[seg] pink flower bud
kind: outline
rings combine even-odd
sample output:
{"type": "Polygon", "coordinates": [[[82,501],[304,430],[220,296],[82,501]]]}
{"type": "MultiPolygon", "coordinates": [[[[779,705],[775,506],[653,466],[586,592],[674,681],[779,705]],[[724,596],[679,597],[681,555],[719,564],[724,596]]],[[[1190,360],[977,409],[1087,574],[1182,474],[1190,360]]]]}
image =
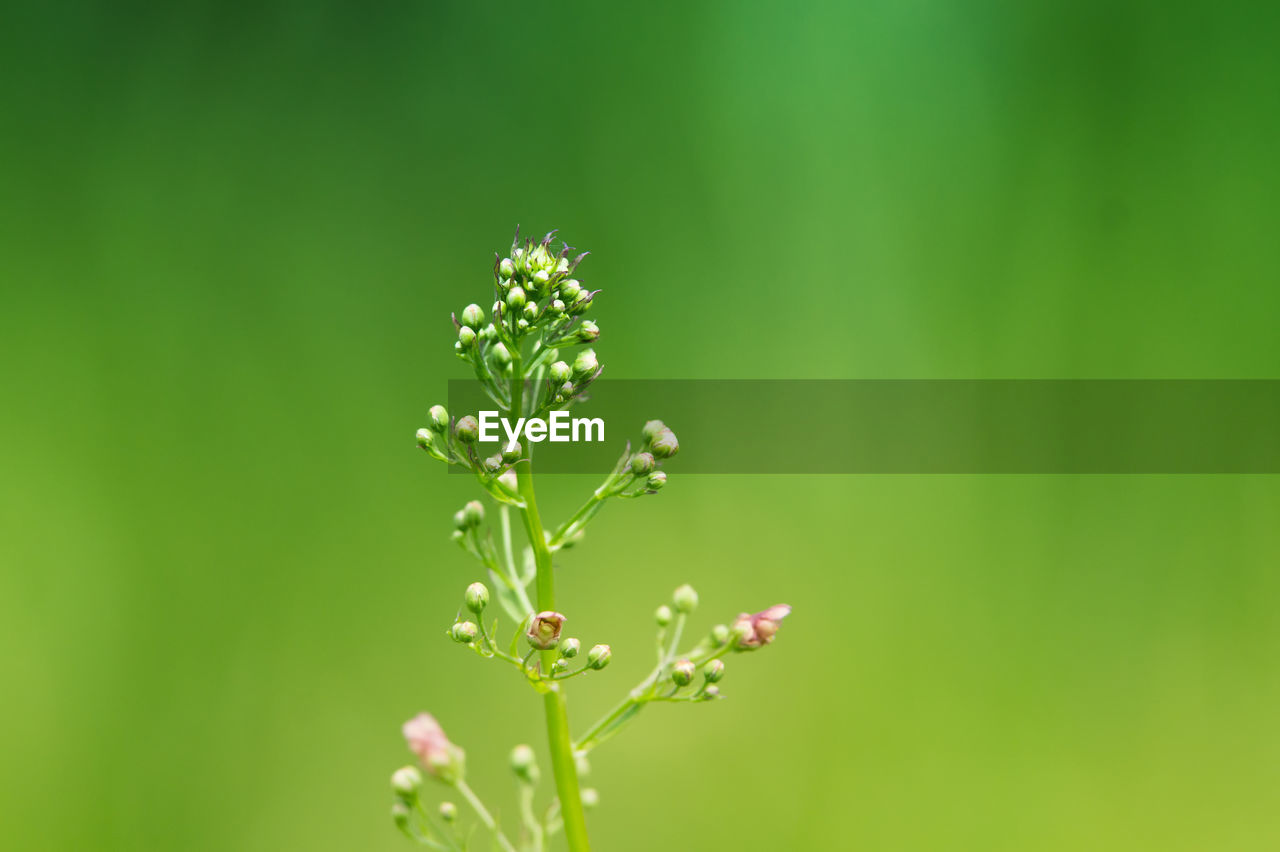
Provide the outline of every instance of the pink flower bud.
{"type": "Polygon", "coordinates": [[[426,713],[421,713],[405,723],[401,729],[410,749],[418,758],[428,773],[445,781],[457,780],[462,774],[464,755],[463,750],[450,742],[434,717],[426,713]]]}
{"type": "Polygon", "coordinates": [[[752,650],[771,643],[775,637],[779,627],[779,622],[791,613],[791,606],[784,604],[778,604],[758,613],[753,614],[741,613],[733,624],[733,631],[738,637],[736,648],[740,650],[752,650]]]}
{"type": "Polygon", "coordinates": [[[562,628],[567,617],[557,612],[551,611],[543,611],[535,615],[529,627],[526,638],[532,647],[542,650],[547,650],[553,648],[558,644],[562,628]]]}

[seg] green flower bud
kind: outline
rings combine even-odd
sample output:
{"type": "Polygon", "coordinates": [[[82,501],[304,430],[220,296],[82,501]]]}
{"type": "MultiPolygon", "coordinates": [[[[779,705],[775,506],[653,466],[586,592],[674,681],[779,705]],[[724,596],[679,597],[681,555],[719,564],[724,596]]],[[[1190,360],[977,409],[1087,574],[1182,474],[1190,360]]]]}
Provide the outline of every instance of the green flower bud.
{"type": "Polygon", "coordinates": [[[456,822],[458,815],[458,808],[453,802],[445,801],[440,803],[438,810],[440,817],[445,823],[450,824],[456,822]]]}
{"type": "Polygon", "coordinates": [[[478,331],[478,338],[483,342],[491,342],[497,338],[497,331],[495,326],[491,322],[478,331]]]}
{"type": "Polygon", "coordinates": [[[502,459],[500,454],[496,454],[483,460],[483,466],[486,472],[491,473],[495,473],[503,467],[502,459]]]}
{"type": "Polygon", "coordinates": [[[599,792],[594,788],[583,788],[580,792],[580,800],[584,808],[594,808],[598,806],[599,802],[599,792]]]}
{"type": "Polygon", "coordinates": [[[671,678],[674,684],[679,687],[688,686],[692,681],[697,668],[690,660],[684,659],[675,663],[672,668],[671,678]]]}
{"type": "Polygon", "coordinates": [[[725,670],[725,664],[720,660],[716,659],[709,662],[703,667],[703,674],[705,682],[709,684],[715,684],[723,678],[725,670]]]}
{"type": "Polygon", "coordinates": [[[573,300],[570,306],[570,313],[575,314],[579,314],[585,311],[592,300],[593,296],[590,292],[584,289],[579,291],[573,300]]]}
{"type": "Polygon", "coordinates": [[[501,301],[495,301],[491,309],[492,314],[496,320],[502,316],[504,311],[504,303],[501,301]]]}
{"type": "Polygon", "coordinates": [[[577,334],[578,340],[583,343],[593,342],[599,338],[600,332],[598,325],[594,322],[590,320],[584,320],[580,325],[577,334]]]}
{"type": "Polygon", "coordinates": [[[470,444],[475,442],[479,436],[479,428],[477,420],[474,416],[467,415],[461,418],[459,418],[455,426],[455,435],[459,441],[465,444],[470,444]]]}
{"type": "MultiPolygon", "coordinates": [[[[464,538],[464,534],[462,530],[455,529],[451,534],[450,538],[454,542],[462,545],[464,538]]],[[[455,514],[455,521],[457,520],[457,516],[455,514]]]]}
{"type": "Polygon", "coordinates": [[[647,483],[648,490],[653,491],[661,490],[665,485],[667,481],[667,474],[662,471],[656,471],[649,476],[647,483]]]}
{"type": "Polygon", "coordinates": [[[458,333],[458,342],[463,350],[471,348],[474,344],[477,336],[475,331],[471,327],[463,326],[458,333]]]}
{"type": "Polygon", "coordinates": [[[633,474],[640,476],[646,475],[654,470],[655,464],[655,459],[650,453],[642,452],[633,456],[630,461],[630,468],[633,474]]]}
{"type": "Polygon", "coordinates": [[[642,429],[642,435],[646,444],[652,443],[666,426],[661,420],[652,420],[646,422],[642,429]]]}
{"type": "Polygon", "coordinates": [[[522,744],[516,746],[512,751],[509,759],[511,768],[520,780],[529,784],[537,783],[539,772],[536,762],[536,756],[534,751],[530,746],[522,744]]]}
{"type": "Polygon", "coordinates": [[[676,589],[674,593],[673,600],[677,612],[684,614],[692,613],[696,608],[699,601],[697,592],[692,586],[685,584],[676,589]]]}
{"type": "Polygon", "coordinates": [[[453,516],[453,522],[457,531],[463,531],[469,528],[470,525],[464,510],[458,510],[453,516]]]}
{"type": "Polygon", "coordinates": [[[428,416],[428,428],[436,432],[443,432],[449,427],[449,415],[447,410],[444,406],[436,404],[429,409],[428,416]]]}
{"type": "Polygon", "coordinates": [[[506,464],[512,464],[521,458],[522,452],[522,445],[517,441],[511,443],[504,447],[501,456],[502,461],[506,464]]]}
{"type": "Polygon", "coordinates": [[[570,279],[563,282],[559,288],[562,298],[570,302],[577,296],[582,289],[580,283],[574,279],[570,279]]]}
{"type": "Polygon", "coordinates": [[[478,526],[484,521],[485,512],[483,504],[476,500],[471,500],[464,507],[465,518],[468,525],[472,527],[478,526]]]}
{"type": "Polygon", "coordinates": [[[720,691],[718,687],[714,685],[709,685],[703,689],[702,694],[704,700],[717,700],[720,696],[720,691]]]}
{"type": "Polygon", "coordinates": [[[425,450],[432,448],[434,434],[427,429],[423,428],[416,431],[416,441],[418,446],[425,450]]]}
{"type": "Polygon", "coordinates": [[[517,246],[513,248],[511,257],[514,263],[515,269],[518,271],[525,269],[527,266],[527,260],[525,248],[517,246]]]}
{"type": "Polygon", "coordinates": [[[508,496],[515,497],[518,492],[518,481],[516,472],[509,469],[499,476],[497,482],[508,496]]]}
{"type": "Polygon", "coordinates": [[[516,273],[516,267],[512,260],[508,258],[503,258],[499,264],[499,273],[502,278],[510,279],[516,273]]]}
{"type": "Polygon", "coordinates": [[[567,400],[573,397],[575,389],[573,382],[565,382],[560,388],[558,392],[558,400],[561,401],[567,400]]]}
{"type": "Polygon", "coordinates": [[[573,374],[578,377],[587,377],[592,375],[598,370],[599,366],[597,357],[593,350],[587,349],[579,353],[573,365],[573,374]]]}
{"type": "Polygon", "coordinates": [[[542,270],[550,268],[554,265],[554,259],[547,249],[545,245],[539,243],[529,254],[527,260],[527,267],[531,270],[542,270]]]}
{"type": "Polygon", "coordinates": [[[407,803],[415,802],[421,787],[423,779],[420,771],[412,766],[404,766],[393,773],[391,777],[391,784],[393,792],[397,798],[407,803]]]}
{"type": "Polygon", "coordinates": [[[474,330],[478,330],[484,322],[484,313],[480,306],[474,303],[469,305],[463,310],[461,318],[462,325],[470,328],[474,330]]]}
{"type": "Polygon", "coordinates": [[[580,650],[580,641],[575,638],[567,638],[561,644],[559,652],[562,657],[571,659],[577,656],[580,650]]]}
{"type": "Polygon", "coordinates": [[[540,290],[546,288],[550,280],[550,274],[545,270],[539,270],[532,275],[531,280],[531,289],[540,290]]]}
{"type": "Polygon", "coordinates": [[[716,624],[712,630],[710,636],[716,648],[723,647],[729,641],[731,634],[728,626],[723,624],[716,624]]]}
{"type": "Polygon", "coordinates": [[[595,670],[600,670],[606,667],[611,660],[612,653],[609,645],[603,644],[597,644],[590,649],[587,656],[588,664],[588,668],[595,670]]]}
{"type": "Polygon", "coordinates": [[[558,658],[553,663],[551,667],[551,671],[553,675],[558,675],[568,670],[570,664],[569,661],[563,658],[558,658]]]}
{"type": "Polygon", "coordinates": [[[475,641],[479,634],[478,626],[474,623],[469,621],[457,622],[450,628],[449,635],[452,640],[461,644],[469,644],[475,641]]]}
{"type": "Polygon", "coordinates": [[[557,298],[552,300],[549,306],[549,311],[554,315],[559,315],[563,314],[566,308],[565,303],[557,298]]]}
{"type": "Polygon", "coordinates": [[[524,314],[524,319],[531,323],[536,320],[538,313],[537,305],[530,303],[525,306],[523,314],[524,314]]]}
{"type": "Polygon", "coordinates": [[[526,319],[522,318],[517,321],[516,327],[519,332],[527,332],[530,327],[530,322],[526,319]]]}
{"type": "Polygon", "coordinates": [[[655,620],[659,627],[665,627],[669,625],[674,617],[671,608],[666,605],[660,605],[655,612],[655,620]]]}
{"type": "Polygon", "coordinates": [[[513,287],[508,293],[506,299],[506,304],[514,310],[519,310],[523,308],[527,301],[526,293],[521,287],[513,287]]]}
{"type": "Polygon", "coordinates": [[[668,428],[664,427],[660,432],[653,440],[651,446],[651,450],[655,456],[660,459],[665,459],[674,456],[679,450],[679,443],[673,431],[668,428]]]}
{"type": "Polygon", "coordinates": [[[410,831],[410,824],[412,812],[408,805],[401,801],[396,801],[392,806],[391,813],[394,823],[399,830],[406,833],[410,831]]]}
{"type": "Polygon", "coordinates": [[[512,359],[509,351],[503,343],[498,342],[490,350],[494,362],[500,366],[505,367],[510,364],[512,359]]]}
{"type": "Polygon", "coordinates": [[[570,378],[572,371],[569,365],[563,361],[556,361],[549,367],[549,377],[554,384],[559,384],[565,382],[570,378]]]}
{"type": "Polygon", "coordinates": [[[482,613],[487,606],[490,600],[490,593],[486,586],[480,582],[474,582],[467,587],[464,596],[464,601],[468,610],[478,615],[482,613]]]}

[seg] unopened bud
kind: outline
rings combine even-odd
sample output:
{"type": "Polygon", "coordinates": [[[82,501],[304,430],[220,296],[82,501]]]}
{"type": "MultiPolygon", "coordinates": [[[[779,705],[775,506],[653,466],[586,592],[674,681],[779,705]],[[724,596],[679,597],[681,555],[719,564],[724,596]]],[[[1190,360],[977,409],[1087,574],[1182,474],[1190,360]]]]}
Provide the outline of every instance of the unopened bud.
{"type": "Polygon", "coordinates": [[[463,326],[469,327],[474,330],[478,330],[484,322],[484,313],[478,304],[470,304],[463,310],[461,320],[463,326]]]}
{"type": "Polygon", "coordinates": [[[706,683],[711,684],[719,682],[723,678],[725,671],[725,664],[720,660],[716,659],[709,662],[703,667],[703,675],[706,683]]]}
{"type": "Polygon", "coordinates": [[[561,644],[559,652],[562,657],[567,658],[573,658],[577,656],[580,650],[580,641],[576,638],[567,638],[561,644]]]}
{"type": "Polygon", "coordinates": [[[501,454],[497,454],[483,459],[483,468],[489,473],[495,473],[502,468],[503,464],[501,454]]]}
{"type": "Polygon", "coordinates": [[[565,303],[559,299],[553,299],[548,307],[549,311],[554,315],[559,315],[563,314],[566,308],[565,303]]]}
{"type": "Polygon", "coordinates": [[[703,700],[714,700],[720,698],[720,691],[718,687],[714,685],[709,685],[702,692],[703,700]]]}
{"type": "Polygon", "coordinates": [[[457,532],[463,531],[469,528],[470,525],[466,515],[465,510],[458,510],[453,517],[453,522],[457,532]]]}
{"type": "Polygon", "coordinates": [[[590,320],[584,320],[579,327],[577,334],[578,340],[583,343],[593,342],[599,338],[600,332],[598,325],[594,322],[590,320]]]}
{"type": "Polygon", "coordinates": [[[507,464],[512,464],[521,458],[522,447],[519,441],[513,441],[504,446],[501,456],[502,461],[507,464]]]}
{"type": "Polygon", "coordinates": [[[667,474],[663,471],[656,471],[649,476],[647,482],[647,486],[650,491],[657,491],[663,488],[667,481],[667,474]]]}
{"type": "Polygon", "coordinates": [[[570,664],[569,661],[563,658],[558,658],[553,663],[551,667],[551,671],[553,675],[558,675],[568,670],[570,664]]]}
{"type": "Polygon", "coordinates": [[[710,635],[712,640],[716,647],[723,647],[729,640],[731,635],[729,627],[723,624],[718,624],[713,627],[710,635]]]}
{"type": "Polygon", "coordinates": [[[530,327],[530,322],[526,319],[522,318],[517,321],[516,327],[519,332],[526,332],[530,327]]]}
{"type": "Polygon", "coordinates": [[[526,634],[526,639],[532,647],[541,650],[548,650],[555,647],[559,640],[562,628],[567,617],[557,612],[551,611],[543,611],[535,615],[526,634]]]}
{"type": "Polygon", "coordinates": [[[585,788],[580,791],[580,800],[584,808],[594,808],[598,806],[599,802],[599,792],[594,788],[585,788]]]}
{"type": "Polygon", "coordinates": [[[465,518],[468,525],[473,527],[478,526],[483,522],[485,514],[484,506],[479,500],[471,500],[464,507],[465,518]]]}
{"type": "Polygon", "coordinates": [[[509,469],[499,476],[497,482],[509,496],[515,496],[518,492],[518,481],[516,472],[509,469]]]}
{"type": "Polygon", "coordinates": [[[689,685],[692,681],[697,668],[690,660],[684,659],[675,663],[672,668],[671,679],[678,687],[683,687],[689,685]]]}
{"type": "Polygon", "coordinates": [[[467,587],[464,596],[464,601],[468,610],[478,615],[484,611],[488,604],[490,599],[490,594],[487,586],[480,582],[474,582],[467,587]]]}
{"type": "Polygon", "coordinates": [[[420,771],[412,766],[404,766],[393,773],[391,777],[391,784],[393,792],[399,799],[411,803],[415,800],[421,787],[423,779],[420,771]]]}
{"type": "Polygon", "coordinates": [[[563,361],[556,361],[549,367],[549,377],[553,383],[558,384],[565,382],[570,378],[572,371],[569,365],[563,361]]]}
{"type": "Polygon", "coordinates": [[[529,322],[533,322],[538,317],[538,310],[536,305],[532,303],[525,305],[523,315],[524,313],[524,319],[529,322]]]}
{"type": "Polygon", "coordinates": [[[391,812],[394,824],[402,831],[407,832],[410,830],[410,823],[412,812],[408,805],[401,801],[397,801],[392,805],[391,812]]]}
{"type": "Polygon", "coordinates": [[[655,456],[660,459],[670,458],[678,452],[679,448],[679,443],[673,431],[668,428],[664,427],[653,440],[651,446],[651,450],[655,456]]]}
{"type": "Polygon", "coordinates": [[[575,376],[582,377],[586,377],[595,373],[598,369],[599,365],[597,357],[593,350],[589,349],[581,351],[575,360],[573,367],[573,372],[575,376]]]}
{"type": "Polygon", "coordinates": [[[463,326],[458,333],[458,342],[463,350],[470,349],[474,344],[477,336],[475,331],[471,327],[463,326]]]}
{"type": "Polygon", "coordinates": [[[508,293],[506,299],[506,304],[514,310],[519,310],[523,308],[527,302],[527,297],[524,289],[517,286],[512,288],[508,293]]]}
{"type": "Polygon", "coordinates": [[[516,270],[515,265],[512,260],[508,258],[503,258],[499,264],[499,274],[504,278],[510,278],[514,275],[516,270]]]}
{"type": "Polygon", "coordinates": [[[539,775],[535,752],[530,746],[522,744],[515,746],[510,755],[510,765],[514,773],[523,781],[530,784],[536,783],[539,775]]]}
{"type": "Polygon", "coordinates": [[[469,621],[462,621],[454,624],[450,629],[449,634],[451,639],[460,644],[469,644],[475,641],[479,634],[478,626],[474,623],[469,621]]]}
{"type": "Polygon", "coordinates": [[[580,290],[575,297],[569,308],[570,314],[579,314],[585,312],[594,296],[588,291],[584,290],[580,290]]]}
{"type": "Polygon", "coordinates": [[[642,435],[646,443],[651,443],[666,426],[661,420],[652,420],[645,423],[642,429],[642,435]]]}
{"type": "Polygon", "coordinates": [[[477,420],[474,416],[467,415],[459,419],[455,426],[455,434],[459,441],[465,444],[475,443],[479,436],[479,428],[477,420]]]}
{"type": "Polygon", "coordinates": [[[478,337],[482,342],[490,342],[497,338],[497,331],[495,326],[491,322],[479,330],[478,337]]]}
{"type": "Polygon", "coordinates": [[[416,441],[418,446],[424,450],[431,449],[433,442],[433,433],[429,430],[425,428],[417,429],[416,436],[416,441]]]}
{"type": "Polygon", "coordinates": [[[506,346],[501,342],[497,342],[491,349],[492,357],[495,363],[500,366],[504,367],[511,363],[512,358],[510,353],[506,346]]]}
{"type": "Polygon", "coordinates": [[[686,614],[692,613],[697,607],[699,600],[696,590],[688,584],[684,584],[676,589],[674,593],[673,600],[676,610],[681,613],[686,614]]]}
{"type": "Polygon", "coordinates": [[[561,294],[561,298],[570,303],[579,293],[582,289],[580,283],[574,279],[570,279],[563,282],[559,288],[561,294]]]}
{"type": "Polygon", "coordinates": [[[606,667],[611,660],[612,653],[610,646],[603,644],[599,644],[592,647],[588,652],[588,668],[596,670],[600,670],[606,667]]]}
{"type": "Polygon", "coordinates": [[[440,817],[445,823],[452,824],[457,820],[458,814],[458,808],[453,802],[445,801],[440,803],[438,810],[440,817]]]}
{"type": "Polygon", "coordinates": [[[550,274],[545,270],[540,270],[531,277],[531,288],[535,290],[542,290],[547,286],[550,280],[550,274]]]}
{"type": "Polygon", "coordinates": [[[443,406],[438,404],[433,406],[429,409],[428,416],[428,428],[437,432],[442,432],[448,428],[449,422],[449,415],[447,409],[443,406]]]}
{"type": "Polygon", "coordinates": [[[671,608],[665,604],[658,607],[655,613],[655,619],[659,627],[665,627],[669,625],[673,618],[673,614],[671,608]]]}
{"type": "Polygon", "coordinates": [[[630,461],[630,469],[632,473],[638,476],[645,475],[653,471],[656,463],[654,458],[650,453],[642,452],[633,456],[630,461]]]}

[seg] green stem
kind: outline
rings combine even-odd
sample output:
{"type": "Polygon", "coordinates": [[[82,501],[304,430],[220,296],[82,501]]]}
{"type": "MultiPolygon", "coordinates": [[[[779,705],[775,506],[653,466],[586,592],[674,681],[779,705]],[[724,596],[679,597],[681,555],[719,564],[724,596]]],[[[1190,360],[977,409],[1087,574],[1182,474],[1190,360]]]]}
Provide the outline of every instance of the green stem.
{"type": "Polygon", "coordinates": [[[494,835],[504,852],[516,852],[515,847],[498,827],[494,818],[465,781],[459,780],[454,784],[457,790],[474,810],[481,821],[494,835]]]}
{"type": "MultiPolygon", "coordinates": [[[[570,852],[589,852],[590,847],[563,691],[557,684],[544,695],[544,710],[554,778],[563,816],[564,830],[570,852]]],[[[552,559],[538,509],[534,487],[531,448],[525,449],[529,462],[517,466],[518,489],[525,503],[522,513],[526,531],[535,556],[537,605],[541,611],[555,611],[555,587],[552,559]]],[[[523,404],[523,378],[517,378],[511,396],[514,416],[518,418],[523,404]]],[[[557,653],[555,648],[542,652],[542,669],[549,674],[557,653]]],[[[513,377],[524,377],[517,355],[513,368],[513,377]]]]}

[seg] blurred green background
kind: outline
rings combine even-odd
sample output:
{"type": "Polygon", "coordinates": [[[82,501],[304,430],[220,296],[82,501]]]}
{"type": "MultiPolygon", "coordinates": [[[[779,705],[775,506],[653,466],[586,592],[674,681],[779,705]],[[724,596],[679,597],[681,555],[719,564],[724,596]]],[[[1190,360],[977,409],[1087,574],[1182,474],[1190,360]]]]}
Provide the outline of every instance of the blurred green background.
{"type": "MultiPolygon", "coordinates": [[[[407,759],[398,724],[428,708],[469,752],[474,786],[506,813],[515,807],[504,754],[518,740],[542,745],[537,698],[507,670],[482,663],[442,638],[474,566],[448,539],[450,515],[474,490],[414,449],[412,433],[461,367],[451,355],[448,313],[487,293],[489,264],[518,222],[531,234],[554,228],[594,254],[581,271],[599,297],[600,355],[614,378],[1279,377],[1280,69],[1274,6],[1127,2],[762,4],[309,3],[12,3],[0,34],[0,767],[0,846],[24,850],[396,850],[410,847],[389,825],[387,774],[407,759]]],[[[796,607],[774,647],[732,664],[718,705],[654,708],[596,755],[591,782],[603,795],[590,823],[597,849],[1271,850],[1280,846],[1280,482],[1274,477],[679,477],[657,498],[606,509],[583,545],[561,559],[562,607],[585,642],[610,641],[615,665],[578,685],[570,707],[579,731],[648,670],[653,608],[687,579],[701,590],[703,626],[783,600],[796,607]]],[[[594,481],[556,476],[543,484],[544,515],[563,518],[594,481]]],[[[764,412],[741,428],[786,430],[791,412],[764,412]]]]}

